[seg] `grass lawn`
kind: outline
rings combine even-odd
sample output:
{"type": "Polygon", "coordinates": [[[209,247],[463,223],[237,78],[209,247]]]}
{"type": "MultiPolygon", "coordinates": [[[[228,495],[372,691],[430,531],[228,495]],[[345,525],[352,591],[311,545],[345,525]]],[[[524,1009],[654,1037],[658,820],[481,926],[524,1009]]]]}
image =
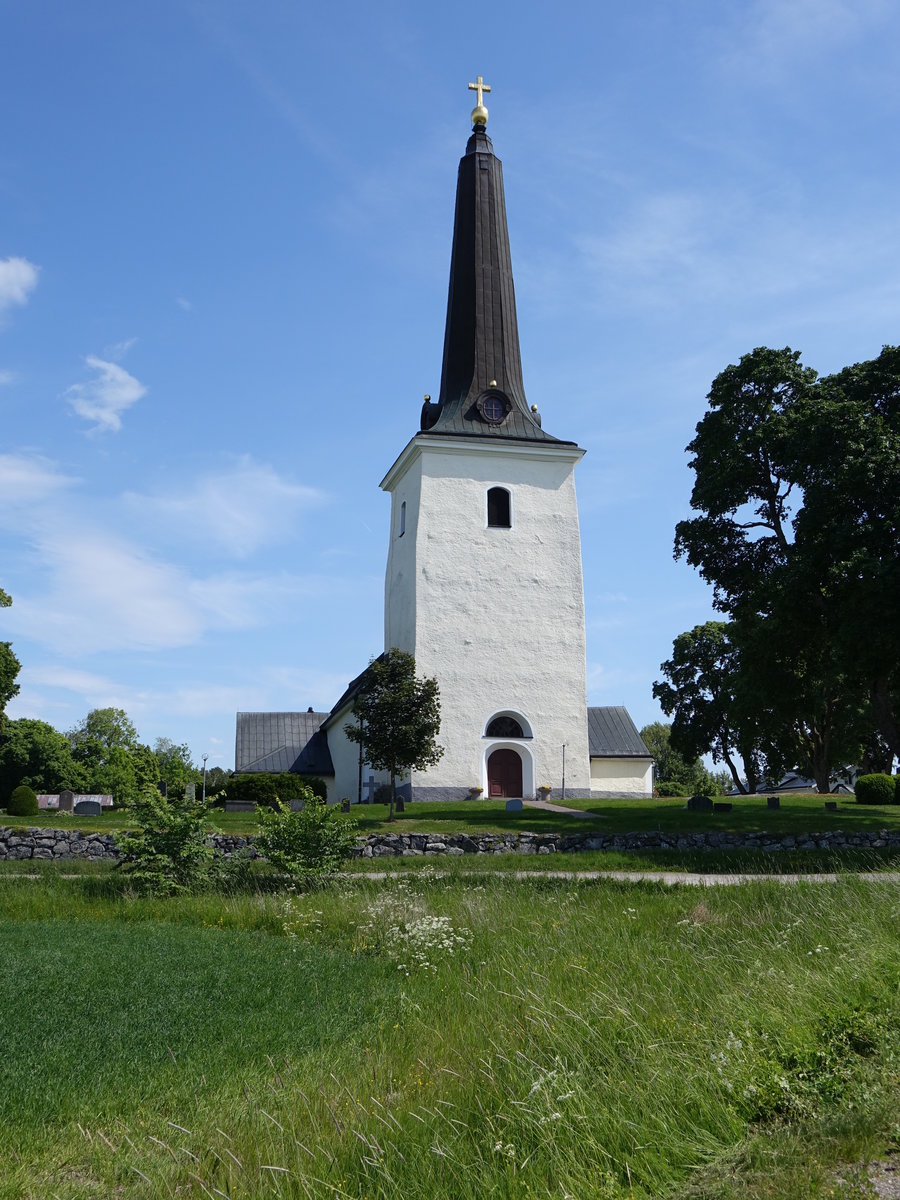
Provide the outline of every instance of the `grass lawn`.
{"type": "Polygon", "coordinates": [[[0,877],[0,1004],[5,1042],[0,1064],[0,1198],[165,1197],[461,1197],[572,1197],[608,1200],[687,1195],[718,1200],[829,1196],[835,1165],[885,1150],[900,1099],[900,944],[896,937],[900,890],[892,884],[765,885],[697,892],[644,885],[424,875],[382,884],[358,879],[305,895],[198,896],[163,900],[135,897],[108,873],[68,880],[52,876],[30,885],[0,877]]]}
{"type": "MultiPolygon", "coordinates": [[[[858,830],[900,829],[900,805],[870,806],[858,805],[852,797],[837,797],[837,811],[831,814],[824,809],[824,796],[784,795],[779,810],[769,809],[764,798],[730,797],[733,809],[731,813],[713,814],[686,811],[684,799],[613,800],[603,801],[567,800],[567,806],[591,814],[586,818],[527,808],[518,813],[506,813],[503,801],[466,801],[457,803],[413,802],[390,823],[387,805],[353,805],[352,813],[363,833],[392,832],[588,832],[624,833],[645,831],[682,832],[720,831],[788,833],[858,830]]],[[[128,813],[113,812],[97,818],[61,817],[56,813],[24,818],[0,816],[0,824],[15,826],[62,826],[94,832],[108,832],[128,827],[128,813]]],[[[219,831],[251,835],[256,829],[255,814],[212,811],[211,823],[219,831]]]]}

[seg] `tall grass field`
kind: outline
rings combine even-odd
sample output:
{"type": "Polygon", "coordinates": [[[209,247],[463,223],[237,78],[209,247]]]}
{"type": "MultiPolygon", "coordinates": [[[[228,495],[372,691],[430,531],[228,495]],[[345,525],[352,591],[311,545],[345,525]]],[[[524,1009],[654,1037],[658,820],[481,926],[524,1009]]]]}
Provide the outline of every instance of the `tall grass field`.
{"type": "Polygon", "coordinates": [[[565,880],[446,876],[425,869],[406,879],[349,879],[310,894],[203,896],[156,900],[130,895],[115,876],[0,881],[0,1198],[167,1197],[571,1198],[863,1196],[852,1165],[889,1149],[900,1118],[900,894],[895,884],[845,879],[833,884],[758,884],[705,890],[565,880]]]}

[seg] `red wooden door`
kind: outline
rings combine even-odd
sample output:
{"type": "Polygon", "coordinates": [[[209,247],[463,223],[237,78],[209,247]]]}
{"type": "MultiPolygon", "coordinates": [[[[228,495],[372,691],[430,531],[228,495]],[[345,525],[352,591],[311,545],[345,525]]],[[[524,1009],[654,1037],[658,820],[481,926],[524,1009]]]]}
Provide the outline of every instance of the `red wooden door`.
{"type": "Polygon", "coordinates": [[[518,753],[510,749],[497,749],[488,757],[488,770],[489,796],[501,798],[520,798],[523,794],[522,762],[518,753]]]}

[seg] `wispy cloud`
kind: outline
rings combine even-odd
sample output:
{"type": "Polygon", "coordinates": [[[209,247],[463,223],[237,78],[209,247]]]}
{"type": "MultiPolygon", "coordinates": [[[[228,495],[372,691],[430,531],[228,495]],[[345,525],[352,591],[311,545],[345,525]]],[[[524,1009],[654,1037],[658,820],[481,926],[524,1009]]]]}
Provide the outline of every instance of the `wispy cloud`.
{"type": "Polygon", "coordinates": [[[23,257],[10,257],[6,259],[0,259],[0,321],[9,309],[26,304],[38,281],[39,268],[23,257]]]}
{"type": "Polygon", "coordinates": [[[193,310],[193,304],[188,299],[180,295],[176,297],[175,302],[182,310],[188,312],[193,310]]]}
{"type": "Polygon", "coordinates": [[[75,384],[68,388],[65,395],[75,412],[84,419],[93,422],[93,431],[118,431],[121,427],[121,414],[146,394],[147,388],[116,362],[90,355],[85,358],[86,365],[95,372],[95,377],[87,382],[75,384]]]}
{"type": "Polygon", "coordinates": [[[117,363],[122,360],[136,343],[138,339],[136,337],[132,337],[113,343],[103,349],[103,357],[107,360],[117,363]]]}
{"type": "Polygon", "coordinates": [[[10,512],[17,506],[28,506],[43,501],[78,482],[76,478],[65,474],[50,460],[39,455],[0,454],[0,508],[10,512]]]}
{"type": "Polygon", "coordinates": [[[16,374],[12,371],[8,369],[0,369],[0,387],[10,385],[16,381],[16,374]]]}
{"type": "Polygon", "coordinates": [[[900,234],[893,213],[879,208],[848,228],[841,211],[810,214],[804,194],[784,195],[763,213],[735,189],[707,193],[675,192],[644,196],[603,233],[583,233],[576,242],[587,271],[584,282],[594,281],[594,303],[605,311],[620,312],[623,306],[681,312],[725,305],[732,321],[745,311],[759,312],[762,304],[769,316],[781,311],[795,324],[799,296],[803,301],[803,311],[827,320],[829,313],[842,313],[860,289],[867,293],[869,307],[884,315],[898,312],[897,288],[889,267],[900,251],[900,234]]]}
{"type": "Polygon", "coordinates": [[[724,57],[727,67],[742,66],[752,71],[756,81],[788,68],[795,76],[799,62],[819,59],[824,51],[845,47],[895,11],[889,0],[757,0],[739,10],[731,31],[734,41],[724,57]]]}
{"type": "Polygon", "coordinates": [[[199,481],[196,489],[165,512],[157,527],[135,533],[136,514],[159,498],[130,496],[128,505],[112,502],[95,509],[88,491],[44,456],[0,453],[0,524],[41,566],[30,588],[19,586],[9,623],[14,632],[72,657],[100,651],[161,649],[197,644],[210,632],[246,629],[281,620],[310,603],[320,604],[340,583],[328,576],[309,573],[231,571],[200,574],[190,565],[176,563],[153,547],[171,543],[170,527],[183,522],[198,533],[234,541],[242,553],[271,535],[288,536],[302,507],[319,501],[319,493],[280,478],[269,465],[239,459],[231,473],[199,481]],[[244,502],[252,511],[252,520],[231,508],[244,502]],[[125,532],[117,532],[112,522],[121,513],[125,532]]]}
{"type": "MultiPolygon", "coordinates": [[[[140,727],[151,722],[158,731],[164,730],[174,718],[204,718],[232,725],[236,711],[304,711],[311,703],[318,711],[326,710],[342,692],[346,684],[345,675],[324,671],[290,671],[287,679],[278,668],[264,668],[253,679],[224,683],[189,679],[164,690],[157,687],[136,687],[96,673],[71,667],[61,659],[36,666],[24,666],[20,676],[21,692],[8,709],[13,717],[47,713],[63,724],[92,707],[116,706],[124,708],[140,727]]],[[[212,747],[226,746],[225,738],[211,736],[207,739],[212,747]]]]}
{"type": "Polygon", "coordinates": [[[262,546],[290,538],[296,531],[298,519],[302,513],[325,502],[326,493],[281,476],[269,465],[243,455],[226,468],[200,477],[190,489],[145,495],[127,493],[124,498],[137,520],[152,519],[197,541],[208,541],[238,558],[245,558],[262,546]]]}
{"type": "Polygon", "coordinates": [[[121,537],[73,521],[46,519],[31,531],[28,541],[44,567],[46,586],[19,589],[8,623],[13,632],[71,657],[104,651],[151,651],[197,644],[210,632],[251,628],[276,621],[329,590],[330,583],[314,577],[283,574],[195,576],[187,569],[151,553],[121,537]]]}

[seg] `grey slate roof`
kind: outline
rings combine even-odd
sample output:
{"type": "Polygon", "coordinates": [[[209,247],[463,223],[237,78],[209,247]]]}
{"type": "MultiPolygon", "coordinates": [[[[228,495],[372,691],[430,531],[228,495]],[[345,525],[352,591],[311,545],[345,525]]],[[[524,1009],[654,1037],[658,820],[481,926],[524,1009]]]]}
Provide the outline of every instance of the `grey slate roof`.
{"type": "Polygon", "coordinates": [[[318,776],[334,776],[334,768],[326,737],[320,728],[328,713],[308,712],[237,713],[235,763],[235,773],[286,772],[318,776]]]}
{"type": "Polygon", "coordinates": [[[421,427],[424,434],[554,443],[560,441],[542,430],[540,419],[529,409],[524,390],[501,161],[494,156],[492,143],[483,126],[477,124],[467,143],[466,152],[459,165],[440,396],[438,402],[423,405],[421,427]],[[483,417],[479,405],[489,393],[501,399],[508,411],[501,423],[493,424],[483,417]]]}
{"type": "Polygon", "coordinates": [[[610,706],[606,707],[588,707],[589,751],[590,757],[605,757],[652,758],[626,708],[621,706],[610,706]]]}
{"type": "MultiPolygon", "coordinates": [[[[330,713],[314,712],[283,712],[263,713],[241,712],[237,713],[235,765],[235,773],[258,773],[293,772],[299,774],[334,777],[334,769],[324,727],[355,696],[367,673],[367,668],[348,687],[330,713]]],[[[652,758],[626,709],[620,706],[587,708],[590,757],[652,758]]]]}

